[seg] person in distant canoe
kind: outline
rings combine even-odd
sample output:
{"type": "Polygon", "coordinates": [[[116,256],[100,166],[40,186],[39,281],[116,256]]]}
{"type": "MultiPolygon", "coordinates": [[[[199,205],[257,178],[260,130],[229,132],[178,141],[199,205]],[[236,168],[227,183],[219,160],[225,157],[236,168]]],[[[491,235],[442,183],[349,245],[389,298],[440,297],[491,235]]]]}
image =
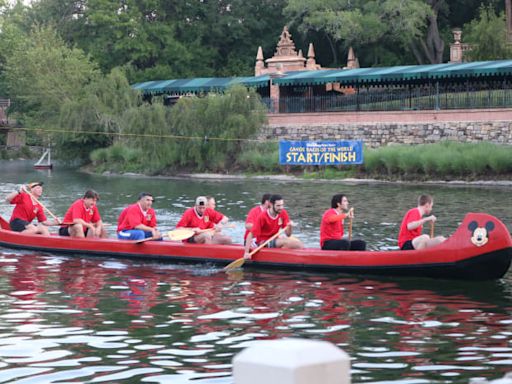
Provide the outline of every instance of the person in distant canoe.
{"type": "Polygon", "coordinates": [[[207,202],[207,207],[209,214],[210,220],[215,224],[219,224],[224,225],[225,223],[226,225],[229,220],[229,218],[220,212],[216,210],[216,201],[214,197],[212,196],[206,196],[207,202]]]}
{"type": "Polygon", "coordinates": [[[156,214],[152,206],[154,199],[151,193],[143,192],[139,194],[137,202],[125,208],[121,213],[118,219],[118,225],[117,229],[118,233],[118,239],[125,240],[140,240],[151,237],[155,239],[161,239],[162,236],[156,227],[157,225],[156,214]]]}
{"type": "Polygon", "coordinates": [[[331,208],[325,211],[322,217],[320,228],[320,245],[322,250],[366,250],[366,243],[362,240],[354,239],[356,240],[344,239],[342,238],[344,234],[344,221],[346,218],[353,219],[354,216],[353,209],[349,209],[349,202],[347,196],[343,194],[335,194],[331,200],[331,208]]]}
{"type": "Polygon", "coordinates": [[[439,236],[432,238],[426,234],[422,234],[423,224],[429,222],[433,225],[437,220],[435,216],[431,214],[433,206],[433,198],[429,195],[421,195],[418,199],[418,207],[409,210],[405,215],[401,224],[398,239],[398,245],[401,250],[416,250],[428,248],[435,246],[446,240],[444,236],[439,236]],[[426,217],[422,216],[429,215],[426,217]]]}
{"type": "Polygon", "coordinates": [[[284,208],[284,198],[280,195],[275,194],[270,197],[270,207],[264,212],[262,212],[254,222],[251,230],[247,236],[246,240],[244,258],[250,259],[250,248],[255,245],[259,246],[283,229],[287,237],[278,237],[271,241],[266,245],[270,248],[282,248],[299,249],[305,247],[299,239],[291,237],[293,224],[289,219],[288,213],[284,208]],[[253,243],[253,238],[256,241],[253,243]]]}
{"type": "Polygon", "coordinates": [[[11,230],[27,234],[35,234],[49,236],[48,226],[60,224],[55,220],[50,222],[45,215],[43,206],[35,200],[40,198],[43,192],[43,182],[34,182],[27,185],[22,185],[16,190],[10,193],[6,197],[6,201],[11,204],[15,205],[10,221],[11,230]],[[36,217],[38,221],[38,225],[31,223],[36,217]]]}
{"type": "Polygon", "coordinates": [[[261,213],[265,212],[271,207],[270,200],[271,194],[265,193],[262,197],[260,205],[254,207],[248,212],[246,220],[245,225],[246,230],[244,236],[244,244],[249,233],[252,229],[255,221],[261,213]]]}
{"type": "Polygon", "coordinates": [[[99,194],[93,190],[87,190],[82,198],[74,201],[65,214],[63,220],[64,225],[59,230],[59,235],[80,238],[88,237],[103,238],[107,238],[107,233],[103,223],[97,206],[97,202],[99,199],[99,194]]]}
{"type": "Polygon", "coordinates": [[[204,196],[196,197],[195,206],[187,209],[176,226],[178,228],[188,228],[194,230],[195,234],[185,241],[190,243],[205,244],[232,244],[232,239],[227,235],[225,235],[220,232],[222,225],[215,224],[210,215],[213,213],[208,207],[208,199],[204,196]]]}

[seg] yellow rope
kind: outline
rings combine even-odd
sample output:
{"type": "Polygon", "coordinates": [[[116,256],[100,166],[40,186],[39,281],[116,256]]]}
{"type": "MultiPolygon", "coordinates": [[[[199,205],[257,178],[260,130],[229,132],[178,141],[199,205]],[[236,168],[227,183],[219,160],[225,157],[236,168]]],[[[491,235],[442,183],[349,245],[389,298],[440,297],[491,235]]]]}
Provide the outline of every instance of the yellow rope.
{"type": "Polygon", "coordinates": [[[51,129],[36,128],[15,128],[15,130],[31,131],[41,133],[62,133],[81,134],[100,135],[124,137],[156,138],[174,139],[181,140],[227,141],[252,142],[276,142],[279,140],[248,139],[238,138],[224,138],[205,136],[192,136],[176,135],[154,134],[141,134],[127,133],[105,132],[95,132],[80,130],[51,129]]]}

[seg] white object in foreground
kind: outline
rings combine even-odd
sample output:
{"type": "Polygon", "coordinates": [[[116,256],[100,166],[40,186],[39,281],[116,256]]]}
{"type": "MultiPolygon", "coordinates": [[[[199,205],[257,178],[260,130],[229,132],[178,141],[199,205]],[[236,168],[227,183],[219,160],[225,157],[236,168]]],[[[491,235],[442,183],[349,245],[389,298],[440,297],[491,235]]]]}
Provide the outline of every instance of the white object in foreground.
{"type": "Polygon", "coordinates": [[[235,384],[313,384],[317,383],[328,384],[350,384],[350,358],[344,351],[329,342],[303,339],[282,339],[278,340],[258,341],[235,356],[233,360],[233,376],[235,384]]]}

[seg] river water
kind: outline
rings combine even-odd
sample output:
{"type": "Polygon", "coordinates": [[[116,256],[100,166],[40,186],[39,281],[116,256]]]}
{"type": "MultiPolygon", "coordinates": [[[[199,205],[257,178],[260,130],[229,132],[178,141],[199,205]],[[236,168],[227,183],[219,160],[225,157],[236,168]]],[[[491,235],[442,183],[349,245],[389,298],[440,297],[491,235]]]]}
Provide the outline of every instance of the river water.
{"type": "MultiPolygon", "coordinates": [[[[510,274],[500,281],[474,283],[426,279],[394,278],[266,271],[243,271],[228,276],[212,266],[169,264],[104,258],[61,256],[0,248],[0,382],[33,383],[87,382],[232,383],[231,358],[256,340],[292,337],[327,340],[345,350],[352,357],[352,383],[466,383],[474,377],[497,378],[512,370],[512,278],[510,274]]],[[[510,187],[480,187],[380,184],[344,184],[337,182],[300,182],[209,180],[179,180],[89,175],[59,167],[53,172],[35,171],[27,161],[1,162],[0,194],[4,196],[18,184],[38,180],[46,182],[42,202],[61,218],[69,204],[89,188],[95,188],[101,196],[99,207],[105,221],[114,224],[121,209],[134,201],[140,191],[153,192],[160,229],[172,229],[182,213],[200,193],[217,197],[218,208],[238,226],[228,231],[236,241],[242,240],[244,215],[266,192],[281,193],[291,217],[298,225],[296,235],[310,247],[318,247],[318,227],[321,214],[329,205],[332,194],[346,192],[355,208],[354,235],[365,239],[371,249],[391,249],[396,246],[396,236],[403,213],[414,205],[418,193],[432,193],[435,199],[436,233],[447,235],[454,231],[467,211],[481,211],[495,215],[512,228],[512,207],[509,201],[510,187]]],[[[0,214],[7,219],[13,207],[1,202],[0,214]]]]}

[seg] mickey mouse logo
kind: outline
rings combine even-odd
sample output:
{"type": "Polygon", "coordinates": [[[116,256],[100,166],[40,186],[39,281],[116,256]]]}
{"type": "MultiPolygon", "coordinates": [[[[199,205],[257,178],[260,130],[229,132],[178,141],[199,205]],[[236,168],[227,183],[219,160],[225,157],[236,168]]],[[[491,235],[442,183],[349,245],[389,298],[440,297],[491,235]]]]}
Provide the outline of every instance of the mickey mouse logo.
{"type": "Polygon", "coordinates": [[[472,233],[471,241],[474,245],[479,247],[484,245],[488,242],[489,238],[489,234],[495,227],[494,223],[490,221],[486,222],[485,227],[479,227],[477,221],[473,221],[468,225],[468,229],[473,232],[472,233]]]}

